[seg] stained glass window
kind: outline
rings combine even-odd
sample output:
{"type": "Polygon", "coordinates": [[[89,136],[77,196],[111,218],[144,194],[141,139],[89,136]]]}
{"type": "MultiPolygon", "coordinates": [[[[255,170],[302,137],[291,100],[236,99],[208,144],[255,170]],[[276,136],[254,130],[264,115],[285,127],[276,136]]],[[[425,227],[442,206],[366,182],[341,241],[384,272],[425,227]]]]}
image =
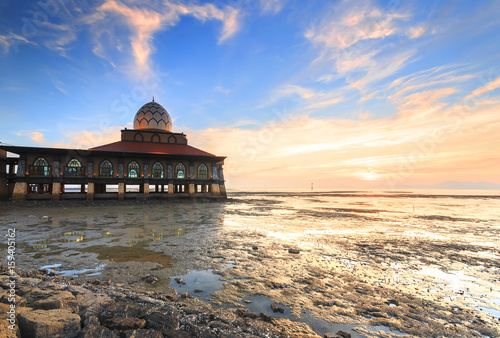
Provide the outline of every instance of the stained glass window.
{"type": "Polygon", "coordinates": [[[65,175],[70,176],[84,176],[85,174],[84,169],[82,166],[81,162],[79,160],[72,158],[68,163],[65,169],[65,175]]]}
{"type": "Polygon", "coordinates": [[[159,162],[155,162],[152,167],[152,177],[155,178],[164,178],[164,169],[163,165],[159,162]]]}
{"type": "Polygon", "coordinates": [[[206,165],[202,163],[202,164],[199,165],[197,171],[198,171],[197,178],[200,179],[208,179],[208,169],[206,165]]]}
{"type": "Polygon", "coordinates": [[[133,178],[137,178],[139,175],[140,169],[139,164],[135,161],[133,161],[129,163],[128,168],[128,177],[133,178]]]}
{"type": "Polygon", "coordinates": [[[175,168],[175,177],[179,179],[184,179],[185,177],[185,167],[182,163],[178,163],[175,168]]]}
{"type": "Polygon", "coordinates": [[[40,157],[36,159],[33,164],[35,166],[48,166],[48,163],[46,159],[42,157],[40,157]]]}
{"type": "Polygon", "coordinates": [[[99,176],[102,177],[112,177],[113,173],[113,167],[112,163],[108,160],[105,160],[101,162],[99,169],[99,176]]]}
{"type": "Polygon", "coordinates": [[[41,157],[39,157],[34,161],[32,166],[30,166],[29,170],[29,174],[35,176],[50,176],[51,174],[51,168],[48,163],[48,162],[45,158],[41,157]]]}

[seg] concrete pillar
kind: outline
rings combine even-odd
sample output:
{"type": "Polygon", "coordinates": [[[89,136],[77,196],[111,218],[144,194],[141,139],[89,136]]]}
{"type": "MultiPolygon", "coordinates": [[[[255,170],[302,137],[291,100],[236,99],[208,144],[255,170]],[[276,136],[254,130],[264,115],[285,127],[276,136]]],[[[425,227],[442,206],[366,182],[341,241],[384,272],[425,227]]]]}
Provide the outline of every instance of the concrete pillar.
{"type": "Polygon", "coordinates": [[[210,191],[212,195],[216,196],[220,196],[221,195],[220,191],[220,187],[218,183],[213,183],[212,185],[211,183],[211,188],[210,190],[212,191],[210,191]]]}
{"type": "Polygon", "coordinates": [[[221,197],[222,196],[227,196],[226,189],[224,184],[220,184],[219,187],[221,197]]]}
{"type": "Polygon", "coordinates": [[[8,192],[7,176],[8,176],[6,167],[7,161],[6,151],[0,149],[0,200],[8,200],[9,195],[8,192]]]}
{"type": "Polygon", "coordinates": [[[168,186],[168,194],[170,195],[174,194],[174,187],[172,183],[169,183],[168,186]]]}
{"type": "Polygon", "coordinates": [[[62,190],[61,183],[57,182],[58,183],[53,183],[52,188],[52,192],[51,199],[54,200],[59,200],[62,190]]]}
{"type": "Polygon", "coordinates": [[[0,200],[8,200],[9,194],[7,180],[7,174],[5,173],[0,173],[0,200]]]}
{"type": "Polygon", "coordinates": [[[118,186],[118,200],[124,200],[125,196],[125,183],[119,183],[118,186]]]}
{"type": "Polygon", "coordinates": [[[195,195],[195,185],[192,183],[190,183],[188,188],[188,192],[190,197],[194,197],[195,195]]]}
{"type": "Polygon", "coordinates": [[[14,200],[25,200],[27,196],[28,190],[28,186],[27,182],[16,182],[14,188],[12,196],[13,201],[14,200]]]}
{"type": "Polygon", "coordinates": [[[88,183],[87,188],[87,200],[92,200],[94,199],[95,189],[94,183],[88,183]]]}
{"type": "Polygon", "coordinates": [[[144,195],[148,195],[149,193],[149,183],[144,183],[143,187],[143,191],[144,195]]]}

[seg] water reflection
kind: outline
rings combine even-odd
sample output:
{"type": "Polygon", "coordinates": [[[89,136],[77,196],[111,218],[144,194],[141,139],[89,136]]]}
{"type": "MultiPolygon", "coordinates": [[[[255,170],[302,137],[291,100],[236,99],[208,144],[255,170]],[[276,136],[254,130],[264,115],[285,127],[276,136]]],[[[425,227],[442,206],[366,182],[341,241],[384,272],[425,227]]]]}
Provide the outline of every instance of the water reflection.
{"type": "MultiPolygon", "coordinates": [[[[88,248],[107,247],[140,247],[144,249],[161,249],[160,245],[168,242],[174,237],[183,237],[193,232],[208,228],[219,228],[223,222],[223,205],[214,203],[209,205],[187,204],[165,204],[128,206],[114,205],[103,207],[33,208],[7,211],[0,225],[7,228],[14,223],[20,236],[19,245],[19,259],[24,269],[37,268],[49,262],[47,257],[68,253],[75,254],[71,258],[71,265],[80,264],[84,267],[91,264],[86,255],[79,262],[77,252],[90,252],[88,248]]],[[[99,254],[95,249],[93,253],[99,254]]]]}
{"type": "MultiPolygon", "coordinates": [[[[164,286],[170,286],[170,276],[182,276],[188,283],[177,288],[184,290],[204,289],[197,295],[219,303],[246,306],[245,300],[260,302],[267,308],[269,302],[278,304],[288,311],[284,315],[304,321],[316,328],[316,332],[338,328],[349,328],[347,323],[361,323],[365,329],[388,330],[383,322],[386,318],[366,314],[366,309],[382,309],[381,315],[395,313],[391,333],[397,334],[412,329],[404,319],[410,315],[424,323],[426,318],[444,315],[433,308],[453,307],[460,301],[460,307],[484,316],[498,315],[500,304],[491,301],[499,298],[499,292],[493,287],[500,269],[498,250],[500,246],[500,198],[425,195],[408,192],[370,193],[321,192],[313,194],[287,193],[242,193],[233,194],[229,203],[151,205],[68,208],[64,209],[28,209],[3,213],[2,228],[16,225],[23,250],[19,253],[22,267],[27,268],[58,263],[58,271],[96,269],[95,263],[110,263],[99,272],[104,276],[124,262],[138,262],[134,271],[120,270],[113,276],[113,280],[123,278],[133,282],[148,274],[163,275],[164,286]],[[426,312],[418,313],[408,303],[425,302],[426,312]],[[372,290],[382,290],[379,296],[372,290]],[[320,324],[314,318],[323,318],[320,324]]],[[[159,291],[162,286],[160,282],[154,285],[159,291]]]]}

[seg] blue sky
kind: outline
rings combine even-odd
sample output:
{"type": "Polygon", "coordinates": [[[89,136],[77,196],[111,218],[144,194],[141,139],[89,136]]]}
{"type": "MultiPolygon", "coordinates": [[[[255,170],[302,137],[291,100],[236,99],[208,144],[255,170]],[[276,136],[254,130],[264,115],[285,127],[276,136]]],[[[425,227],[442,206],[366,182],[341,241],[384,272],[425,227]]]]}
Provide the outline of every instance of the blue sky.
{"type": "Polygon", "coordinates": [[[187,133],[192,145],[228,158],[226,166],[228,181],[237,187],[260,185],[282,187],[309,186],[312,170],[317,185],[361,187],[436,183],[448,180],[500,183],[500,90],[500,19],[500,3],[496,1],[302,1],[284,0],[180,1],[164,0],[134,1],[84,1],[54,0],[22,2],[7,0],[0,3],[0,141],[8,144],[86,148],[119,140],[119,129],[130,127],[136,111],[153,97],[167,109],[174,121],[174,131],[187,133]]]}

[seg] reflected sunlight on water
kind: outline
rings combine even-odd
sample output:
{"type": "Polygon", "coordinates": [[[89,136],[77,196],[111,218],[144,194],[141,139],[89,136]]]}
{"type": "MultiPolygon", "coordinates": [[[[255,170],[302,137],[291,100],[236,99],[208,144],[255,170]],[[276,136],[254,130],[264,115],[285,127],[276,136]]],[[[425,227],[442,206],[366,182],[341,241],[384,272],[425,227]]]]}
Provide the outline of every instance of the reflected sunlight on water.
{"type": "MultiPolygon", "coordinates": [[[[337,192],[333,191],[298,192],[290,191],[230,191],[227,203],[198,203],[117,205],[103,206],[70,206],[63,208],[9,208],[0,212],[2,230],[15,226],[18,236],[19,266],[29,270],[51,265],[60,274],[85,277],[102,274],[102,278],[119,278],[139,279],[141,275],[151,274],[154,267],[166,277],[179,276],[191,281],[189,287],[166,283],[180,290],[205,290],[192,296],[230,306],[244,306],[243,299],[254,300],[265,307],[269,301],[281,304],[299,320],[301,311],[323,316],[321,324],[305,317],[300,320],[319,327],[325,323],[344,323],[342,327],[353,328],[350,322],[371,323],[362,330],[386,327],[354,311],[341,315],[326,311],[316,304],[330,304],[327,300],[314,300],[312,295],[296,295],[291,291],[311,282],[308,278],[319,278],[318,286],[322,292],[330,293],[341,285],[358,282],[371,287],[404,288],[404,292],[426,300],[458,302],[456,308],[478,309],[486,316],[498,316],[500,257],[500,196],[492,191],[414,191],[337,192]],[[138,262],[130,272],[126,269],[118,271],[121,262],[138,262]],[[356,282],[335,283],[335,276],[358,278],[356,282]],[[281,293],[274,292],[268,286],[281,284],[290,285],[281,293]],[[300,254],[289,253],[289,248],[300,248],[300,254]]],[[[352,294],[341,293],[347,302],[339,308],[350,308],[359,302],[352,294]]],[[[405,327],[394,324],[395,335],[405,327]]],[[[401,307],[389,302],[391,308],[399,311],[401,307]]]]}

